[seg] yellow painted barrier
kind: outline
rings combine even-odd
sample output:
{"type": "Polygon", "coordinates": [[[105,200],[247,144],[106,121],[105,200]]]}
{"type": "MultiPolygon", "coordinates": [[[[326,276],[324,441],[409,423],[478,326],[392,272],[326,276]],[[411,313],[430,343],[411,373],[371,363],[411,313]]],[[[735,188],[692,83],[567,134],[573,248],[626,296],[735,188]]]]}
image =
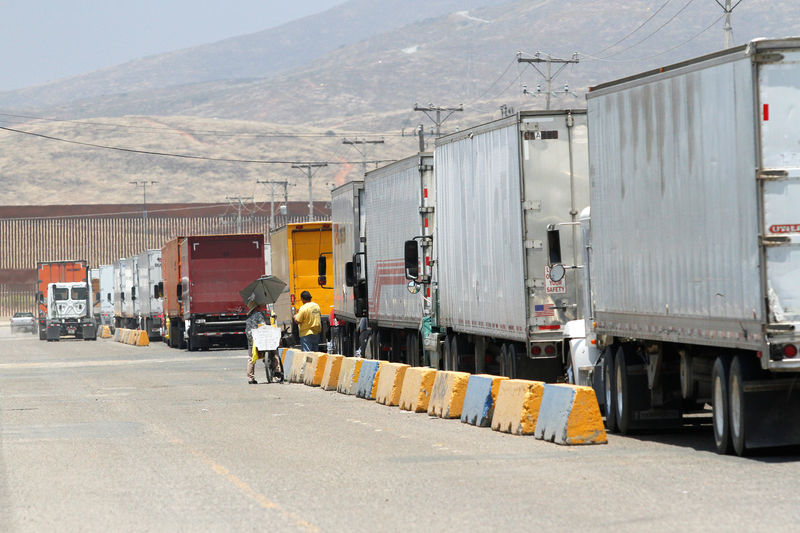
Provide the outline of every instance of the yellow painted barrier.
{"type": "Polygon", "coordinates": [[[293,356],[291,362],[291,367],[289,370],[288,381],[294,383],[304,383],[304,374],[307,352],[303,352],[300,350],[293,349],[293,356]]]}
{"type": "Polygon", "coordinates": [[[306,361],[304,371],[304,376],[303,380],[306,385],[311,386],[320,386],[324,372],[328,354],[317,352],[306,352],[306,361]]]}
{"type": "Polygon", "coordinates": [[[138,346],[149,346],[149,337],[146,331],[142,330],[143,331],[139,331],[139,333],[137,336],[135,345],[138,346]]]}
{"type": "Polygon", "coordinates": [[[336,354],[329,354],[326,361],[325,367],[320,385],[323,390],[337,390],[341,368],[344,356],[336,354]]]}
{"type": "Polygon", "coordinates": [[[442,418],[460,418],[465,397],[470,374],[465,372],[443,371],[439,371],[436,376],[427,412],[430,415],[442,418]]]}
{"type": "Polygon", "coordinates": [[[428,407],[437,371],[428,367],[411,367],[406,370],[403,383],[399,404],[400,409],[418,412],[427,412],[428,407]]]}
{"type": "Polygon", "coordinates": [[[344,394],[355,394],[356,386],[360,369],[360,365],[363,360],[359,358],[349,357],[345,357],[342,361],[339,375],[339,379],[337,383],[337,392],[344,394]]]}
{"type": "Polygon", "coordinates": [[[607,438],[600,412],[595,392],[591,387],[562,384],[549,384],[545,385],[535,431],[536,438],[562,444],[607,444],[607,438]]]}
{"type": "Polygon", "coordinates": [[[405,374],[410,365],[399,363],[384,363],[379,370],[379,375],[376,380],[377,384],[376,390],[374,396],[377,403],[390,406],[395,406],[399,405],[405,374]]]}
{"type": "Polygon", "coordinates": [[[116,328],[114,333],[114,337],[113,338],[114,342],[118,342],[120,341],[120,337],[122,330],[121,328],[116,328]]]}
{"type": "Polygon", "coordinates": [[[535,432],[540,405],[545,384],[541,382],[514,379],[501,381],[499,388],[491,426],[493,430],[519,435],[527,435],[535,432]]]}
{"type": "Polygon", "coordinates": [[[469,377],[466,394],[462,410],[461,419],[462,422],[481,427],[490,427],[499,388],[500,382],[509,379],[503,376],[497,376],[486,374],[476,374],[469,377]]]}

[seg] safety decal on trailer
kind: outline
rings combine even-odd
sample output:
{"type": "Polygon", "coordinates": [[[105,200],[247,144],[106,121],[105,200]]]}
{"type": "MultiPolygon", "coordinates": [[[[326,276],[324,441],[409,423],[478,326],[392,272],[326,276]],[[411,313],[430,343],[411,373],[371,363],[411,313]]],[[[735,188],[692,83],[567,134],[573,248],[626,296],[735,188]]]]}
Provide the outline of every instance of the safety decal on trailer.
{"type": "Polygon", "coordinates": [[[545,288],[547,294],[557,294],[566,293],[565,278],[563,278],[558,282],[553,282],[550,277],[550,267],[545,265],[545,288]]]}
{"type": "Polygon", "coordinates": [[[769,227],[769,233],[793,233],[800,232],[800,224],[774,224],[769,227]]]}

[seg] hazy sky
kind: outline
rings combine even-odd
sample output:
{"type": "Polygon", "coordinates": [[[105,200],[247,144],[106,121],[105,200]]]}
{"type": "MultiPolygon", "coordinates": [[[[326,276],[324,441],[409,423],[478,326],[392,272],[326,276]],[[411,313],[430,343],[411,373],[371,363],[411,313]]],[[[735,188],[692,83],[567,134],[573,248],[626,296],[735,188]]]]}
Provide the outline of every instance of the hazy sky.
{"type": "Polygon", "coordinates": [[[0,90],[16,89],[95,70],[145,56],[216,41],[277,26],[285,22],[325,10],[346,0],[126,0],[0,0],[0,33],[4,42],[0,49],[0,90]]]}

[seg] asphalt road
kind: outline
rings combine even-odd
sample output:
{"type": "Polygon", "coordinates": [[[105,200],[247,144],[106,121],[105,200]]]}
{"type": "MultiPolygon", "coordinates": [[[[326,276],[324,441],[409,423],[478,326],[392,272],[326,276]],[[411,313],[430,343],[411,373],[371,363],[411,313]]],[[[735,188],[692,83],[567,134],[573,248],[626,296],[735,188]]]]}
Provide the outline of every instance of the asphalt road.
{"type": "Polygon", "coordinates": [[[674,430],[633,437],[610,436],[607,446],[567,447],[495,432],[297,384],[246,384],[244,350],[190,353],[167,348],[161,344],[138,348],[105,340],[44,342],[29,334],[10,334],[6,325],[0,333],[0,532],[99,531],[404,531],[783,531],[800,529],[800,449],[776,449],[747,459],[715,455],[708,420],[674,430]]]}

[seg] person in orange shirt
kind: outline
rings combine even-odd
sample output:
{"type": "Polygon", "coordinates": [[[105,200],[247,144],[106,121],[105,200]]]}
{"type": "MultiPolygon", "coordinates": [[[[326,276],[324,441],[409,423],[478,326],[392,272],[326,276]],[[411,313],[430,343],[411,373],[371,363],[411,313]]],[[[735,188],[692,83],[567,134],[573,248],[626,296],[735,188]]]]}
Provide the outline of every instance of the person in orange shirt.
{"type": "Polygon", "coordinates": [[[319,305],[311,301],[313,296],[307,291],[301,292],[301,300],[303,304],[294,316],[294,320],[298,325],[301,347],[302,351],[318,351],[319,339],[321,328],[321,311],[319,305]]]}

